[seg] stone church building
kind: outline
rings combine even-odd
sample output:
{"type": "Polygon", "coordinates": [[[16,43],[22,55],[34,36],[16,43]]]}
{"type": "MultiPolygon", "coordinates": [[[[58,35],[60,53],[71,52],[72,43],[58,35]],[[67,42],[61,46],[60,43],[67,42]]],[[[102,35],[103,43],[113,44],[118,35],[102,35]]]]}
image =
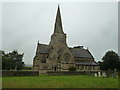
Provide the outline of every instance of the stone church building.
{"type": "Polygon", "coordinates": [[[60,11],[59,5],[58,8],[56,18],[54,29],[54,31],[52,35],[51,36],[51,40],[49,44],[50,45],[42,44],[38,42],[36,52],[36,54],[33,61],[33,70],[44,71],[68,71],[70,67],[75,67],[77,71],[87,71],[91,70],[89,71],[99,70],[99,66],[98,65],[95,61],[94,58],[88,49],[84,49],[83,46],[78,46],[71,48],[70,46],[69,48],[66,42],[66,37],[67,37],[65,33],[63,32],[61,16],[60,11]]]}

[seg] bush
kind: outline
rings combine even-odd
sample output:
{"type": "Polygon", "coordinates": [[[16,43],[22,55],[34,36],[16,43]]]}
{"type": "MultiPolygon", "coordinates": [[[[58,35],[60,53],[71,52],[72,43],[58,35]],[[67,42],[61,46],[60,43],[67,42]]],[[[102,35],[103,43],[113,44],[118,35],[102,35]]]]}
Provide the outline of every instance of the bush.
{"type": "Polygon", "coordinates": [[[69,71],[76,71],[76,68],[74,67],[69,67],[69,71]]]}
{"type": "Polygon", "coordinates": [[[24,67],[23,70],[32,70],[32,67],[24,67]]]}

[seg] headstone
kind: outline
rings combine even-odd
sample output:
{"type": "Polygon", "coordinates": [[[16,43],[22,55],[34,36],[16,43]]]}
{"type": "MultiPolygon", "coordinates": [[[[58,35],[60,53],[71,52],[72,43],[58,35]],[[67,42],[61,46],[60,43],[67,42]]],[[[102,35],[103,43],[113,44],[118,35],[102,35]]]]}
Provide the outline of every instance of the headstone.
{"type": "Polygon", "coordinates": [[[102,77],[106,77],[106,73],[104,72],[102,72],[102,77]]]}
{"type": "Polygon", "coordinates": [[[113,74],[113,78],[116,78],[116,69],[115,67],[113,74]]]}
{"type": "Polygon", "coordinates": [[[97,77],[97,73],[95,73],[95,77],[97,77]]]}
{"type": "Polygon", "coordinates": [[[113,78],[116,78],[116,72],[113,73],[113,78]]]}
{"type": "Polygon", "coordinates": [[[100,77],[101,76],[101,72],[98,72],[98,76],[100,77]]]}

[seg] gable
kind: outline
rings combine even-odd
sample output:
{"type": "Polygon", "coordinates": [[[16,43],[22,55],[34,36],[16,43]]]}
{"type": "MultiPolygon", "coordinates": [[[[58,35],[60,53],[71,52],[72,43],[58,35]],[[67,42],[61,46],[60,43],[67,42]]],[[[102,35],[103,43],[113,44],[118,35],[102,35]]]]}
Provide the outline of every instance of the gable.
{"type": "Polygon", "coordinates": [[[39,44],[38,47],[39,53],[43,54],[47,54],[51,51],[52,47],[48,45],[43,44],[39,44]]]}

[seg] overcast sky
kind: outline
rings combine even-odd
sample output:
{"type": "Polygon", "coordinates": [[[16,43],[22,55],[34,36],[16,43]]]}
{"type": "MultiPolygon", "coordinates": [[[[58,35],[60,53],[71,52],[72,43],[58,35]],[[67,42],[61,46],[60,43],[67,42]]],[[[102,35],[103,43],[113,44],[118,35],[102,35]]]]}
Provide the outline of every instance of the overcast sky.
{"type": "MultiPolygon", "coordinates": [[[[67,2],[61,2],[63,3],[59,3],[60,7],[61,14],[63,27],[63,31],[67,34],[67,43],[69,47],[73,47],[75,46],[82,45],[86,48],[88,47],[95,59],[97,61],[101,60],[105,53],[109,50],[113,50],[117,52],[118,50],[118,3],[116,2],[77,2],[73,3],[67,2]]],[[[2,3],[2,50],[4,50],[7,52],[14,50],[18,50],[19,53],[24,53],[24,60],[25,64],[32,64],[33,62],[33,57],[34,59],[37,43],[38,41],[43,44],[48,44],[50,41],[50,37],[53,32],[54,28],[55,18],[56,16],[58,3],[50,2],[51,3],[45,2],[44,3],[38,2],[9,2],[11,3],[7,2],[6,3],[2,3]]]]}

